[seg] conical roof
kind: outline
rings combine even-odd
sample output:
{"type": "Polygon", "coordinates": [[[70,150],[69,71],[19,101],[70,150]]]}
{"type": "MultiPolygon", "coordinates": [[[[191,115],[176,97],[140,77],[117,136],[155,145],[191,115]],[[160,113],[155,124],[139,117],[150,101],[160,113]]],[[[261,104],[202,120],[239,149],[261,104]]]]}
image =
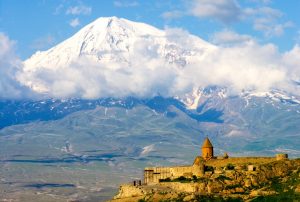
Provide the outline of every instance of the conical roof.
{"type": "Polygon", "coordinates": [[[203,143],[202,148],[211,148],[214,146],[212,144],[208,138],[209,137],[206,137],[203,143]]]}

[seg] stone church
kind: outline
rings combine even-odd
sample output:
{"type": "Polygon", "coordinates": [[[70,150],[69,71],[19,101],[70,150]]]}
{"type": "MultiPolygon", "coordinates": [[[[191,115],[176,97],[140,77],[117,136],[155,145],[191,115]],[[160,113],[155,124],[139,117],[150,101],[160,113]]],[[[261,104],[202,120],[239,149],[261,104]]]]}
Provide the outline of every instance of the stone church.
{"type": "Polygon", "coordinates": [[[160,182],[160,180],[166,179],[168,178],[172,180],[182,176],[186,177],[190,177],[195,176],[200,177],[204,175],[205,164],[205,161],[209,160],[213,158],[214,158],[213,151],[213,146],[210,140],[209,140],[207,136],[203,143],[201,151],[202,151],[202,156],[197,156],[195,159],[193,164],[188,166],[163,167],[146,167],[144,170],[144,183],[147,184],[155,184],[160,182]]]}

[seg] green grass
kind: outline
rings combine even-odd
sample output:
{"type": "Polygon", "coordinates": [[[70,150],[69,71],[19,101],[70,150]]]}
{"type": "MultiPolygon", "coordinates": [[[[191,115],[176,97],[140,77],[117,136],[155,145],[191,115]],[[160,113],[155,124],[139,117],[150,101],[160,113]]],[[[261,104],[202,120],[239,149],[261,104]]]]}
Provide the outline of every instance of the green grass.
{"type": "Polygon", "coordinates": [[[172,181],[172,182],[176,182],[187,183],[192,181],[192,179],[191,178],[187,178],[183,176],[180,176],[180,177],[173,180],[172,181]]]}
{"type": "Polygon", "coordinates": [[[239,187],[243,187],[239,184],[235,184],[233,185],[228,185],[224,188],[227,189],[225,190],[232,189],[239,187]]]}
{"type": "Polygon", "coordinates": [[[256,198],[251,200],[251,202],[296,202],[300,201],[300,195],[297,195],[293,194],[295,195],[283,194],[278,194],[280,195],[270,196],[260,196],[256,198]]]}
{"type": "Polygon", "coordinates": [[[226,165],[226,169],[229,170],[234,170],[235,166],[232,164],[230,163],[226,165]]]}
{"type": "MultiPolygon", "coordinates": [[[[183,183],[196,182],[206,182],[208,179],[202,177],[198,178],[196,177],[198,176],[194,176],[191,178],[187,178],[183,176],[180,176],[180,177],[173,179],[168,178],[164,179],[159,179],[159,182],[179,182],[183,183]]],[[[230,178],[223,176],[227,179],[231,179],[230,178]]]]}
{"type": "Polygon", "coordinates": [[[228,180],[232,180],[232,179],[228,177],[223,175],[219,175],[216,179],[221,181],[228,180]]]}
{"type": "Polygon", "coordinates": [[[213,196],[197,195],[195,199],[195,201],[200,202],[241,202],[244,201],[240,198],[225,198],[213,196]]]}
{"type": "Polygon", "coordinates": [[[184,177],[185,176],[181,176],[177,178],[171,180],[170,178],[163,179],[159,179],[159,182],[176,182],[187,183],[193,181],[193,179],[184,177]]]}

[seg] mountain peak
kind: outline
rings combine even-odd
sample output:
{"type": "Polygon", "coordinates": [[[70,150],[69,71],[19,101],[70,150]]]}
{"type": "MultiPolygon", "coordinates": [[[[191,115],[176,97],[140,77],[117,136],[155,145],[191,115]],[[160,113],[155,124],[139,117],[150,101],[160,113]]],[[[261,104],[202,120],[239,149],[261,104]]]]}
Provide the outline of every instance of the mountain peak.
{"type": "MultiPolygon", "coordinates": [[[[167,63],[171,63],[182,67],[186,65],[192,58],[196,57],[201,58],[207,54],[210,50],[214,50],[215,46],[208,43],[197,37],[188,34],[184,35],[183,40],[189,40],[188,44],[184,42],[179,42],[178,37],[170,37],[170,33],[156,28],[150,25],[143,23],[131,21],[126,19],[113,16],[114,17],[102,17],[97,19],[84,27],[68,39],[46,51],[39,51],[24,62],[24,72],[29,75],[41,69],[45,69],[56,72],[58,69],[67,68],[72,64],[77,62],[83,58],[95,64],[99,63],[99,67],[104,66],[111,68],[115,63],[125,68],[136,62],[140,63],[140,61],[132,61],[133,58],[142,57],[153,59],[165,60],[167,63]]],[[[40,86],[33,89],[45,93],[47,90],[47,86],[35,85],[40,86]]],[[[31,87],[33,82],[20,80],[24,84],[31,87]]]]}
{"type": "Polygon", "coordinates": [[[159,37],[163,37],[165,32],[144,23],[135,22],[113,16],[114,17],[101,17],[92,22],[84,27],[71,37],[54,47],[46,51],[38,51],[30,58],[24,62],[24,69],[27,71],[32,71],[39,68],[43,68],[54,69],[66,66],[75,61],[79,57],[85,56],[92,57],[94,61],[105,59],[109,60],[124,61],[123,59],[117,58],[113,58],[107,55],[112,54],[128,52],[138,38],[140,39],[146,36],[159,37]]]}
{"type": "Polygon", "coordinates": [[[92,22],[91,24],[107,24],[107,28],[108,27],[112,26],[110,25],[114,23],[120,23],[118,24],[122,23],[127,22],[127,23],[132,21],[129,21],[123,18],[119,18],[115,16],[110,16],[112,17],[101,17],[92,22]]]}

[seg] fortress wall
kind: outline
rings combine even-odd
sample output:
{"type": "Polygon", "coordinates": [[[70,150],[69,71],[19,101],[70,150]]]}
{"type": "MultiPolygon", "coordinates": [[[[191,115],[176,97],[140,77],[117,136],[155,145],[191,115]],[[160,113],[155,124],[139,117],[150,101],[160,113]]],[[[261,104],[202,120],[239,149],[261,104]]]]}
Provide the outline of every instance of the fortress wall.
{"type": "Polygon", "coordinates": [[[199,175],[199,173],[202,173],[202,169],[198,166],[179,166],[175,167],[149,167],[145,168],[144,175],[144,180],[145,184],[159,183],[159,180],[168,178],[173,179],[183,176],[187,177],[191,177],[194,175],[200,176],[199,175]]]}
{"type": "Polygon", "coordinates": [[[171,175],[172,173],[172,178],[177,178],[181,176],[192,176],[193,174],[193,167],[191,166],[181,166],[179,167],[170,167],[171,175]]]}
{"type": "Polygon", "coordinates": [[[171,173],[170,167],[155,167],[154,170],[154,176],[153,181],[156,183],[158,183],[160,179],[172,178],[170,177],[172,176],[171,173]]]}
{"type": "Polygon", "coordinates": [[[288,159],[288,154],[279,153],[281,154],[276,154],[276,160],[284,160],[288,159]]]}
{"type": "Polygon", "coordinates": [[[238,165],[253,164],[258,165],[272,162],[276,160],[276,158],[274,157],[230,157],[227,159],[212,159],[208,161],[205,162],[205,165],[209,166],[218,167],[224,167],[229,164],[229,163],[237,166],[238,165]]]}
{"type": "Polygon", "coordinates": [[[170,167],[146,167],[144,171],[144,180],[145,184],[158,183],[160,179],[162,179],[171,178],[172,176],[171,172],[170,167]]]}
{"type": "MultiPolygon", "coordinates": [[[[198,163],[197,165],[195,164],[192,166],[185,166],[163,167],[149,167],[145,168],[144,179],[144,183],[147,184],[154,184],[159,183],[159,180],[168,178],[173,179],[183,176],[186,177],[191,177],[194,175],[200,177],[204,175],[204,164],[202,163],[198,163]]],[[[216,167],[218,168],[225,167],[229,164],[232,164],[238,167],[238,166],[245,165],[253,165],[257,166],[259,165],[276,161],[276,157],[231,157],[227,159],[212,159],[205,162],[205,165],[210,166],[216,167]]],[[[278,157],[282,158],[286,156],[280,155],[278,157]]]]}

